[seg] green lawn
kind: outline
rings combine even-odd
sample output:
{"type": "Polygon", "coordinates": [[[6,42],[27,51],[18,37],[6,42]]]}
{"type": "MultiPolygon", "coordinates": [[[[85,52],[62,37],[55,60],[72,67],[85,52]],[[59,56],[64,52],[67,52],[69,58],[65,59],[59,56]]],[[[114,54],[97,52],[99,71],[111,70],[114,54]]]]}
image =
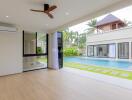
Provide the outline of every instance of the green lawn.
{"type": "MultiPolygon", "coordinates": [[[[107,68],[98,66],[94,66],[82,64],[73,62],[64,62],[64,67],[66,67],[78,69],[91,72],[103,74],[116,77],[123,78],[127,79],[132,80],[132,71],[128,71],[122,70],[111,68],[107,68]]],[[[37,61],[43,62],[47,63],[47,59],[45,58],[38,58],[37,61]]]]}
{"type": "Polygon", "coordinates": [[[47,63],[47,58],[45,57],[43,58],[37,58],[37,61],[47,63]]]}
{"type": "Polygon", "coordinates": [[[121,70],[117,69],[110,68],[106,68],[98,66],[92,66],[78,63],[70,62],[64,62],[64,66],[67,67],[74,68],[86,71],[97,73],[103,74],[116,77],[123,78],[127,79],[132,80],[132,72],[130,71],[121,70]]]}

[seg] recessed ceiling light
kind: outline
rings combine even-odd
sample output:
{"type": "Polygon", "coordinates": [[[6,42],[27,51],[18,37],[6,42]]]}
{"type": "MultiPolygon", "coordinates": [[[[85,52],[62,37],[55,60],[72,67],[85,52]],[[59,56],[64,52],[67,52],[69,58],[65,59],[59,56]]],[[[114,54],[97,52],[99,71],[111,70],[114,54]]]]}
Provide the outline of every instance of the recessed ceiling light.
{"type": "Polygon", "coordinates": [[[9,18],[9,16],[6,16],[6,18],[9,18]]]}
{"type": "Polygon", "coordinates": [[[69,12],[66,12],[65,15],[69,15],[69,12]]]}

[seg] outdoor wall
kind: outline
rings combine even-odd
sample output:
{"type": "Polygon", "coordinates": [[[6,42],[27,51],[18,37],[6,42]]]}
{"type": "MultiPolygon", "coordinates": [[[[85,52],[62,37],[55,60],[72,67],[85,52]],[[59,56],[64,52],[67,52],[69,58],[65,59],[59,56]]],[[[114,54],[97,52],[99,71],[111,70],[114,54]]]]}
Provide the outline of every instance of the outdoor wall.
{"type": "Polygon", "coordinates": [[[0,76],[11,74],[19,73],[23,71],[22,62],[22,32],[4,32],[0,31],[0,76]]]}
{"type": "Polygon", "coordinates": [[[120,29],[107,32],[98,34],[92,34],[87,36],[87,45],[91,45],[102,44],[112,43],[127,42],[131,42],[132,40],[132,27],[127,28],[121,29],[120,29]]]}
{"type": "Polygon", "coordinates": [[[111,28],[110,24],[106,25],[101,28],[101,30],[106,31],[111,30],[111,28]]]}

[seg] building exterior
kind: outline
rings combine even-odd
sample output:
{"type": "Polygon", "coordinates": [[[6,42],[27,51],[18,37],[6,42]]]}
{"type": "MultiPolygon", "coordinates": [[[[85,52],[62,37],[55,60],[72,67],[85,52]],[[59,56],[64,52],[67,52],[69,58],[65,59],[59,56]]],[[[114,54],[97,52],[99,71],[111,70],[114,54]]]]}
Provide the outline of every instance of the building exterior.
{"type": "Polygon", "coordinates": [[[98,22],[96,24],[97,31],[99,32],[99,30],[102,31],[106,31],[122,28],[120,27],[125,27],[126,25],[123,21],[116,17],[111,14],[109,14],[109,15],[105,17],[105,18],[98,22]]]}
{"type": "Polygon", "coordinates": [[[106,58],[121,59],[132,59],[132,27],[126,27],[127,25],[122,21],[118,18],[110,14],[96,24],[97,33],[94,33],[87,36],[87,54],[88,57],[102,58],[106,58]]]}

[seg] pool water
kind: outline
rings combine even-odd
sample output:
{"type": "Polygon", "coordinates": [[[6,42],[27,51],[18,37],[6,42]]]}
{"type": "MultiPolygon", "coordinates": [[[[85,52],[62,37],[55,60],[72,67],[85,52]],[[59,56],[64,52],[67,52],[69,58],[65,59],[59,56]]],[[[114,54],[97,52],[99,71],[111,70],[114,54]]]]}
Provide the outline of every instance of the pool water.
{"type": "Polygon", "coordinates": [[[110,68],[115,68],[126,69],[127,70],[132,69],[132,62],[126,61],[120,61],[110,60],[94,59],[93,57],[93,59],[86,57],[65,57],[64,60],[64,62],[72,62],[84,64],[91,65],[100,66],[110,68]]]}

